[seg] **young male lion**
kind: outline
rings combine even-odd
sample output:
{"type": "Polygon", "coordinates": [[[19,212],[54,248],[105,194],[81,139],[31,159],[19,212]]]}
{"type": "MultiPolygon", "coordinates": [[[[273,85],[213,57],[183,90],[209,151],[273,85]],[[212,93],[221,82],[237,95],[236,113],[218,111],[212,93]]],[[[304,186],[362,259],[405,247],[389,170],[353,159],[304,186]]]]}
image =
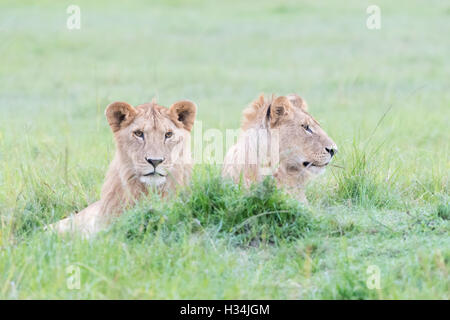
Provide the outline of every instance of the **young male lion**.
{"type": "Polygon", "coordinates": [[[146,194],[149,188],[155,188],[163,197],[178,185],[182,185],[189,181],[191,171],[190,144],[190,132],[194,123],[196,112],[196,105],[189,101],[180,101],[173,104],[169,109],[152,102],[134,107],[125,102],[114,102],[106,108],[105,114],[113,133],[116,146],[116,153],[107,173],[105,181],[102,188],[100,200],[92,204],[77,214],[64,219],[50,226],[52,230],[62,233],[69,231],[77,231],[84,235],[88,235],[96,232],[108,225],[112,218],[121,214],[128,206],[133,204],[142,194],[146,194]]]}
{"type": "Polygon", "coordinates": [[[273,96],[269,99],[265,99],[263,94],[243,112],[242,132],[236,144],[230,148],[225,158],[222,174],[226,177],[230,177],[237,182],[242,179],[247,186],[252,182],[261,180],[265,175],[272,175],[280,186],[284,187],[300,201],[306,202],[304,188],[307,181],[313,176],[322,172],[329,163],[337,151],[336,145],[321,128],[319,124],[307,111],[307,104],[301,97],[295,94],[277,97],[273,96]]]}

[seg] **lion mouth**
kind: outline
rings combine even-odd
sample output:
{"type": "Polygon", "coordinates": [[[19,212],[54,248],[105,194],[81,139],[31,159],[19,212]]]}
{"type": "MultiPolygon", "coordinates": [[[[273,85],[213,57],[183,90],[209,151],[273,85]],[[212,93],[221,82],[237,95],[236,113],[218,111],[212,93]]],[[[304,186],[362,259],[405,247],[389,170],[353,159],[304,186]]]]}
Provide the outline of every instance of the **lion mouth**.
{"type": "Polygon", "coordinates": [[[321,167],[325,167],[330,163],[328,162],[326,163],[321,165],[306,161],[302,163],[305,168],[314,167],[323,168],[321,167]]]}
{"type": "Polygon", "coordinates": [[[167,176],[158,172],[155,171],[153,172],[142,175],[145,176],[159,176],[163,177],[167,176]]]}

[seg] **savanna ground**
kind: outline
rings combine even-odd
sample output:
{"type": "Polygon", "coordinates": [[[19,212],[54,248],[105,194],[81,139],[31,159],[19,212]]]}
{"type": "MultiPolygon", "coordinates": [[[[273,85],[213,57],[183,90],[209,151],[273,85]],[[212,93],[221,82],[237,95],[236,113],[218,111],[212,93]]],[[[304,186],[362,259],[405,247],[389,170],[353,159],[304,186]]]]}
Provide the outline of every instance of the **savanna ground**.
{"type": "Polygon", "coordinates": [[[107,1],[48,1],[22,2],[2,0],[0,8],[0,298],[145,298],[376,299],[449,299],[449,152],[450,63],[450,4],[444,1],[229,1],[217,2],[189,1],[127,1],[126,5],[107,1]],[[311,112],[340,147],[334,163],[344,168],[331,167],[308,187],[309,207],[301,206],[274,188],[269,180],[247,191],[218,177],[218,168],[200,164],[195,167],[193,185],[166,204],[151,196],[125,215],[110,229],[90,241],[77,238],[62,239],[42,231],[44,225],[79,210],[98,199],[103,178],[114,151],[112,136],[103,114],[105,106],[116,99],[138,104],[156,97],[164,106],[187,97],[199,104],[198,118],[205,128],[234,129],[239,126],[241,110],[261,92],[283,94],[298,92],[309,102],[311,112]],[[67,6],[74,3],[81,7],[81,30],[66,30],[67,6]],[[366,8],[373,3],[381,8],[381,30],[368,30],[366,8]],[[381,289],[370,289],[365,282],[379,270],[381,289]],[[80,270],[80,289],[70,290],[74,270],[80,270]]]}

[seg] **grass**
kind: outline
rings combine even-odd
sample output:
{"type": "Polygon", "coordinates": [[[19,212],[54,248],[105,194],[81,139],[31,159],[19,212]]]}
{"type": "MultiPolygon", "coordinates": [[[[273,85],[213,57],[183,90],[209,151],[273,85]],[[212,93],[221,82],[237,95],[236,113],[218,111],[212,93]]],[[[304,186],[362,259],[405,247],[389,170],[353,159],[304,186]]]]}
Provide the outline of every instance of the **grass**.
{"type": "Polygon", "coordinates": [[[135,207],[132,213],[126,216],[117,226],[128,239],[142,239],[155,233],[173,236],[178,234],[180,230],[184,233],[192,234],[199,233],[211,233],[218,237],[224,237],[234,244],[244,246],[260,244],[277,244],[295,239],[302,238],[311,227],[311,219],[309,211],[296,201],[289,198],[276,188],[274,181],[268,178],[261,183],[253,186],[248,190],[229,181],[223,181],[219,174],[209,169],[201,179],[195,178],[190,187],[174,201],[169,203],[163,203],[157,199],[153,199],[135,207]],[[158,203],[160,207],[156,208],[152,203],[158,203]]]}
{"type": "Polygon", "coordinates": [[[450,41],[442,31],[448,29],[450,9],[444,2],[379,1],[382,23],[380,31],[366,29],[366,1],[317,3],[312,1],[274,1],[212,3],[204,1],[130,1],[126,7],[112,3],[79,1],[83,26],[77,31],[66,30],[66,8],[71,2],[29,2],[3,1],[0,5],[0,57],[0,237],[0,299],[136,298],[141,299],[201,298],[238,299],[448,299],[450,250],[449,223],[449,132],[448,49],[450,41]],[[98,199],[103,177],[115,150],[103,110],[110,101],[124,100],[136,105],[156,97],[162,105],[169,105],[177,99],[188,98],[198,103],[202,128],[237,129],[242,109],[261,92],[284,94],[296,91],[308,100],[310,111],[339,146],[335,165],[308,186],[309,207],[300,205],[274,186],[270,178],[248,190],[220,178],[217,166],[195,165],[193,182],[168,203],[152,194],[118,219],[113,226],[90,241],[74,237],[63,239],[42,232],[42,226],[83,208],[98,199]],[[380,289],[370,289],[367,285],[371,265],[380,270],[380,289]],[[80,289],[71,290],[69,284],[71,268],[80,268],[80,289]]]}

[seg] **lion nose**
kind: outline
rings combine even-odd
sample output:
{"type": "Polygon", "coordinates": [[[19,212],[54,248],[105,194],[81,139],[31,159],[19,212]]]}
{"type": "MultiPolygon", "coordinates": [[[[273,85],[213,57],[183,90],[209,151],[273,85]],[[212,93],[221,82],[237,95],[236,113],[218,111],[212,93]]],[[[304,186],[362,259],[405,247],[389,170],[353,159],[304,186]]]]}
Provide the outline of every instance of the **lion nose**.
{"type": "Polygon", "coordinates": [[[333,148],[325,148],[325,149],[331,156],[332,157],[337,153],[337,149],[333,148]]]}
{"type": "Polygon", "coordinates": [[[164,161],[164,158],[157,158],[153,159],[149,158],[145,158],[147,162],[153,166],[155,168],[161,163],[164,161]]]}

